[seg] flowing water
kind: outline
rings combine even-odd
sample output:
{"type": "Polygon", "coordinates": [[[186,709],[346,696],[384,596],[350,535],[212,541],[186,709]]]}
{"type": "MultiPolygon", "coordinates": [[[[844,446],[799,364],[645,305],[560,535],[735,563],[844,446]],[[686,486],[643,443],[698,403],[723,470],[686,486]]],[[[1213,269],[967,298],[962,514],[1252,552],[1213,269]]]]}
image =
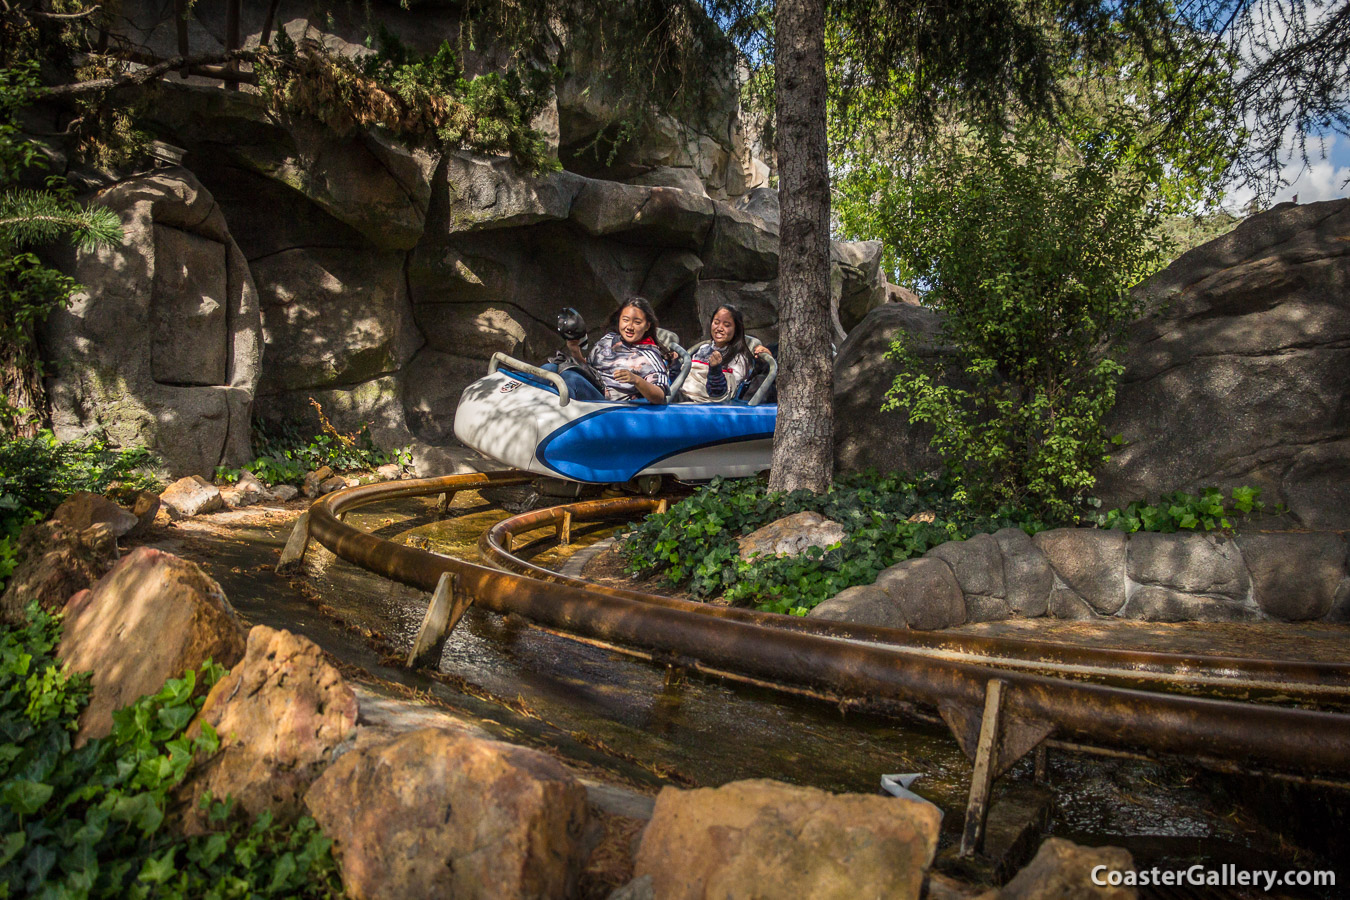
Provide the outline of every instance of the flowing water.
{"type": "MultiPolygon", "coordinates": [[[[278,511],[239,517],[231,524],[185,526],[183,552],[204,564],[247,620],[303,632],[336,656],[387,680],[440,697],[507,736],[522,734],[644,791],[663,783],[707,786],[757,776],[838,791],[877,792],[882,773],[923,773],[913,789],[945,810],[944,842],[960,830],[971,769],[944,726],[862,714],[782,692],[696,675],[538,630],[523,621],[470,608],[446,645],[438,680],[404,670],[390,657],[408,652],[426,609],[427,595],[360,571],[312,543],[301,586],[270,572],[296,513],[278,511]]],[[[1056,796],[1051,831],[1082,843],[1126,846],[1139,864],[1237,861],[1248,868],[1268,863],[1314,865],[1339,849],[1313,835],[1298,847],[1288,837],[1311,811],[1306,795],[1202,773],[1191,767],[1132,760],[1105,760],[1058,752],[1050,754],[1050,785],[1056,796]]],[[[444,521],[438,521],[432,497],[404,500],[354,510],[347,521],[386,539],[423,544],[438,552],[476,561],[480,533],[510,514],[472,492],[462,492],[444,521]]],[[[576,528],[571,548],[540,539],[534,561],[547,567],[612,533],[613,525],[576,528]]],[[[996,792],[1022,790],[1032,781],[1028,759],[997,784],[996,792]]],[[[1326,798],[1324,813],[1343,823],[1346,797],[1326,798]]]]}

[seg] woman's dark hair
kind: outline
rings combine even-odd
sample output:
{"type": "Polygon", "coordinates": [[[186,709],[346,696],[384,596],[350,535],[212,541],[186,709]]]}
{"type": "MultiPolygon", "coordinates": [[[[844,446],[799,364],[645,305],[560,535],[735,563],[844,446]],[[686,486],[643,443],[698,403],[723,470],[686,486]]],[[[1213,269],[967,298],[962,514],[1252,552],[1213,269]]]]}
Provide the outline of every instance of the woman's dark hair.
{"type": "Polygon", "coordinates": [[[639,338],[649,338],[655,343],[664,355],[668,350],[658,338],[657,331],[659,324],[657,317],[650,303],[646,298],[639,296],[633,296],[622,302],[613,312],[607,323],[607,331],[618,332],[618,324],[623,310],[631,306],[641,310],[648,322],[647,331],[639,338]]]}
{"type": "Polygon", "coordinates": [[[751,354],[745,338],[745,331],[742,314],[738,307],[730,304],[721,304],[714,309],[709,318],[709,334],[711,338],[711,324],[719,312],[723,310],[727,311],[733,319],[734,329],[733,337],[722,356],[728,364],[738,356],[744,356],[747,361],[751,361],[751,354]]]}

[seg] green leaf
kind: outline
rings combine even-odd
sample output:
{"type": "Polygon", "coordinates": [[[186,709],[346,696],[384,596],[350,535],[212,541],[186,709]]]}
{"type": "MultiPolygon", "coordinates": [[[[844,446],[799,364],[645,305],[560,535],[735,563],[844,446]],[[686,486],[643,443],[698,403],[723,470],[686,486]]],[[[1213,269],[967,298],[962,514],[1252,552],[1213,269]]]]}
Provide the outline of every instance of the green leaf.
{"type": "Polygon", "coordinates": [[[145,862],[137,876],[138,881],[150,884],[162,884],[174,876],[176,872],[174,860],[178,847],[171,847],[159,856],[151,856],[145,862]]]}
{"type": "Polygon", "coordinates": [[[0,788],[0,801],[20,816],[32,815],[44,806],[53,793],[53,785],[21,779],[17,779],[4,783],[0,788]]]}

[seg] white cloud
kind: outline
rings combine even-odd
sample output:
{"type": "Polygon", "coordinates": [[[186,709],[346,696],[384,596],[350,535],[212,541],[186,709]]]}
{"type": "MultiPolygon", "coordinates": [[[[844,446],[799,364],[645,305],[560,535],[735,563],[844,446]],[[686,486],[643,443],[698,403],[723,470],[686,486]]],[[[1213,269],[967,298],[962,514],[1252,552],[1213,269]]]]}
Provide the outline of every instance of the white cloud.
{"type": "MultiPolygon", "coordinates": [[[[1296,198],[1300,204],[1350,197],[1350,140],[1333,134],[1323,140],[1309,139],[1308,144],[1309,161],[1305,163],[1290,141],[1286,146],[1280,179],[1283,186],[1278,189],[1269,205],[1290,201],[1296,198]]],[[[1223,206],[1233,212],[1240,214],[1246,211],[1254,195],[1251,189],[1244,188],[1231,191],[1224,196],[1223,206]]]]}

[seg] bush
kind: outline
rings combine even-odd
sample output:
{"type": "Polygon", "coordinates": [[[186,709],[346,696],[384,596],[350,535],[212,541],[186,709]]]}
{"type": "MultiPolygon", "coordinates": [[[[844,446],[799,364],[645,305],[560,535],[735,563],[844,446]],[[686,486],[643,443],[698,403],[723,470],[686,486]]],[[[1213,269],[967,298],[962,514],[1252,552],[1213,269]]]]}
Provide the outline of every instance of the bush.
{"type": "Polygon", "coordinates": [[[146,448],[115,449],[99,436],[61,442],[48,430],[29,438],[20,438],[0,443],[0,535],[15,536],[22,525],[48,514],[70,495],[83,491],[103,493],[116,483],[135,489],[159,489],[158,481],[142,472],[158,461],[146,448]]]}
{"type": "Polygon", "coordinates": [[[53,655],[60,635],[57,621],[33,605],[27,627],[0,631],[0,847],[0,896],[177,898],[332,897],[341,893],[327,841],[309,818],[288,829],[276,826],[266,814],[250,825],[230,815],[229,804],[210,801],[209,832],[187,838],[173,833],[165,817],[170,792],[182,779],[195,754],[215,752],[220,742],[209,724],[191,741],[184,732],[202,703],[201,692],[224,672],[210,662],[115,714],[112,734],[74,750],[71,739],[89,692],[88,675],[65,672],[53,655]]]}
{"type": "MultiPolygon", "coordinates": [[[[270,424],[255,420],[253,438],[259,457],[244,467],[268,485],[301,483],[307,472],[328,466],[337,471],[372,470],[387,464],[409,465],[411,458],[410,451],[405,448],[389,452],[376,446],[370,434],[369,423],[365,424],[355,433],[345,434],[337,430],[326,417],[319,403],[310,399],[319,419],[317,429],[294,422],[270,424]]],[[[222,468],[217,470],[217,480],[237,481],[237,471],[222,468]]]]}
{"type": "Polygon", "coordinates": [[[1102,349],[1137,310],[1127,290],[1161,263],[1161,249],[1153,236],[1159,210],[1146,180],[1130,171],[1133,149],[1108,142],[1083,147],[1081,159],[1065,160],[1057,143],[1021,133],[1011,139],[987,135],[975,148],[962,142],[897,190],[905,196],[888,199],[910,210],[911,230],[899,254],[928,290],[927,299],[945,311],[944,337],[963,361],[966,385],[952,385],[945,372],[926,366],[905,342],[896,342],[891,354],[903,364],[883,408],[905,409],[911,421],[934,426],[933,447],[949,459],[957,485],[979,506],[1022,506],[1042,516],[1068,519],[1095,482],[1093,472],[1111,446],[1100,424],[1115,400],[1115,381],[1122,369],[1102,349]]]}

